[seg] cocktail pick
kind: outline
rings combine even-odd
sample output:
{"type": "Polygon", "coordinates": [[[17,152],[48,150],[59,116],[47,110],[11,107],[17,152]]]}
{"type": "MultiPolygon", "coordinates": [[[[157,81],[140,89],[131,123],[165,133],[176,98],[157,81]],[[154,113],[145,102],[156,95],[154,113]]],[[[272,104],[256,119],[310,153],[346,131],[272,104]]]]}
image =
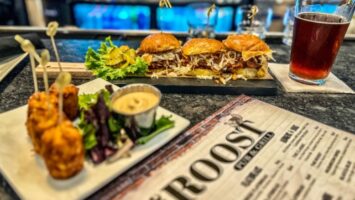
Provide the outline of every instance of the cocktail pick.
{"type": "Polygon", "coordinates": [[[43,77],[45,88],[45,90],[48,96],[49,92],[48,77],[46,66],[50,60],[50,55],[48,50],[46,48],[45,50],[41,52],[41,61],[40,63],[43,68],[44,72],[43,70],[43,77]]]}
{"type": "Polygon", "coordinates": [[[19,35],[15,35],[15,39],[20,45],[23,51],[29,54],[30,58],[31,69],[32,71],[33,81],[35,92],[38,92],[38,87],[37,76],[35,72],[35,62],[33,52],[35,52],[34,46],[31,44],[29,40],[26,40],[19,35]]]}
{"type": "Polygon", "coordinates": [[[19,35],[16,35],[15,38],[15,40],[19,42],[23,51],[33,55],[33,56],[38,63],[42,62],[40,57],[35,50],[35,48],[33,44],[28,40],[23,38],[19,35]]]}
{"type": "Polygon", "coordinates": [[[251,26],[253,26],[254,17],[256,16],[259,11],[258,7],[254,5],[251,7],[250,14],[249,12],[248,17],[250,20],[251,26]]]}
{"type": "Polygon", "coordinates": [[[63,118],[63,111],[62,113],[63,107],[63,91],[66,85],[67,86],[71,81],[71,74],[67,72],[60,72],[55,82],[56,86],[58,87],[59,93],[59,123],[61,123],[63,118]]]}
{"type": "Polygon", "coordinates": [[[160,0],[159,3],[160,8],[161,7],[172,8],[172,6],[169,0],[160,0]]]}
{"type": "Polygon", "coordinates": [[[46,35],[50,37],[52,45],[56,58],[60,71],[61,73],[62,71],[62,67],[60,61],[59,53],[58,52],[54,38],[55,34],[56,36],[57,29],[59,25],[56,21],[53,21],[49,23],[47,28],[46,35]]]}
{"type": "Polygon", "coordinates": [[[208,27],[210,20],[210,16],[211,14],[216,8],[215,4],[212,4],[207,10],[207,18],[208,16],[206,27],[208,27]]]}
{"type": "Polygon", "coordinates": [[[211,13],[216,9],[216,8],[215,4],[213,4],[208,8],[207,13],[208,18],[210,18],[211,13]]]}
{"type": "Polygon", "coordinates": [[[41,57],[40,64],[43,68],[43,77],[45,89],[45,93],[46,91],[48,109],[51,109],[51,107],[49,93],[48,76],[46,68],[46,66],[50,59],[49,51],[46,49],[41,52],[41,57]]]}

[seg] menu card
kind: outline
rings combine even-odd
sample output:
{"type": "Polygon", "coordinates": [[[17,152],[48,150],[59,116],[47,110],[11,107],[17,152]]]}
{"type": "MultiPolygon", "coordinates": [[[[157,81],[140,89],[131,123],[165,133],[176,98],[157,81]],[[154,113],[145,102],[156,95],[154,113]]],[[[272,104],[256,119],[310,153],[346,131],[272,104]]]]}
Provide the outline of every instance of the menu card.
{"type": "Polygon", "coordinates": [[[130,199],[177,199],[181,200],[196,199],[240,199],[244,200],[259,199],[350,199],[355,200],[355,135],[323,124],[246,96],[240,96],[210,117],[195,126],[184,134],[192,136],[184,147],[176,150],[168,156],[160,157],[160,160],[168,160],[170,161],[121,192],[117,198],[130,199]]]}

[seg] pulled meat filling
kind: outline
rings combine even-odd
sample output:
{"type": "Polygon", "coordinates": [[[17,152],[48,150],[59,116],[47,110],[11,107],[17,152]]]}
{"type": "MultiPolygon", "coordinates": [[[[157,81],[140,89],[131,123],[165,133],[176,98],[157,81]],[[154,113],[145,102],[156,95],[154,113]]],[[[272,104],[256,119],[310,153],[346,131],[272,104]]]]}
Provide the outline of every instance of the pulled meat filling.
{"type": "Polygon", "coordinates": [[[191,70],[201,69],[205,69],[210,70],[214,72],[221,73],[240,74],[240,70],[244,69],[249,72],[249,70],[252,74],[261,73],[258,77],[262,77],[267,69],[267,56],[257,56],[250,59],[246,61],[243,60],[240,52],[233,51],[229,50],[225,52],[216,53],[212,54],[201,54],[189,56],[184,57],[179,49],[174,51],[169,51],[157,54],[144,54],[143,57],[149,63],[149,68],[152,72],[158,70],[163,70],[165,74],[175,73],[175,75],[186,75],[191,70]]]}
{"type": "Polygon", "coordinates": [[[215,71],[219,71],[220,68],[220,64],[222,60],[223,54],[221,53],[217,53],[213,54],[202,54],[190,56],[184,58],[184,63],[193,69],[199,68],[204,69],[209,69],[215,71]]]}
{"type": "Polygon", "coordinates": [[[150,54],[151,56],[150,60],[149,69],[153,69],[151,70],[158,69],[166,69],[164,68],[170,69],[168,68],[172,69],[177,68],[181,66],[181,62],[180,61],[182,56],[180,51],[169,51],[165,52],[156,54],[150,54]]]}

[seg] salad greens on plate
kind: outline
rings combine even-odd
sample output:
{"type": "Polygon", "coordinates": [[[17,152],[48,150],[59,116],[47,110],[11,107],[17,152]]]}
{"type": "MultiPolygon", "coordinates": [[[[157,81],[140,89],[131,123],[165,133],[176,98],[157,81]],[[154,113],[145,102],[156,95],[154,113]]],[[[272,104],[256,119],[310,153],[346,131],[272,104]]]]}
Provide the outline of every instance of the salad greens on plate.
{"type": "Polygon", "coordinates": [[[116,114],[112,112],[110,102],[111,93],[113,92],[111,87],[106,87],[106,88],[94,94],[85,94],[79,95],[79,101],[80,115],[78,127],[81,129],[83,136],[84,144],[88,157],[96,164],[101,163],[122,149],[128,149],[123,146],[133,143],[137,145],[141,145],[145,144],[159,134],[173,127],[175,123],[171,118],[171,116],[162,116],[158,119],[156,119],[152,128],[150,129],[141,129],[140,134],[138,137],[131,135],[131,131],[124,127],[124,119],[116,114]]]}

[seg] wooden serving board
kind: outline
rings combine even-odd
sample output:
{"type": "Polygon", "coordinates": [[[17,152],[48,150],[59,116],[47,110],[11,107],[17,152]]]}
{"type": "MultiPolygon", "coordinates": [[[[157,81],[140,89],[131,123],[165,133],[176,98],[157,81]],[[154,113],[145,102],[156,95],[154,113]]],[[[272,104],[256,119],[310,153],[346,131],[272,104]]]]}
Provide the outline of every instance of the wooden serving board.
{"type": "MultiPolygon", "coordinates": [[[[154,85],[159,88],[162,92],[169,93],[184,93],[207,94],[235,94],[260,95],[265,96],[276,95],[277,89],[277,83],[269,73],[262,79],[241,80],[229,81],[226,85],[218,84],[211,80],[196,79],[189,77],[181,77],[177,78],[167,77],[156,78],[144,77],[128,77],[124,79],[110,81],[114,84],[121,86],[133,83],[144,83],[154,85]]],[[[70,72],[74,79],[90,79],[94,77],[91,72],[85,68],[84,63],[71,63],[61,62],[63,71],[70,72]]],[[[50,62],[47,68],[48,78],[56,78],[59,73],[59,68],[57,62],[50,62]]],[[[37,76],[42,77],[43,73],[43,68],[39,66],[36,69],[37,76]]]]}
{"type": "MultiPolygon", "coordinates": [[[[84,63],[65,62],[61,62],[61,64],[63,71],[68,72],[70,72],[72,76],[72,78],[85,79],[89,79],[93,78],[91,71],[87,70],[84,64],[84,63]]],[[[56,78],[60,72],[59,67],[57,62],[49,62],[47,66],[47,71],[49,79],[50,78],[56,78]]],[[[42,77],[43,73],[43,67],[39,66],[36,68],[36,72],[37,76],[42,77]]]]}

